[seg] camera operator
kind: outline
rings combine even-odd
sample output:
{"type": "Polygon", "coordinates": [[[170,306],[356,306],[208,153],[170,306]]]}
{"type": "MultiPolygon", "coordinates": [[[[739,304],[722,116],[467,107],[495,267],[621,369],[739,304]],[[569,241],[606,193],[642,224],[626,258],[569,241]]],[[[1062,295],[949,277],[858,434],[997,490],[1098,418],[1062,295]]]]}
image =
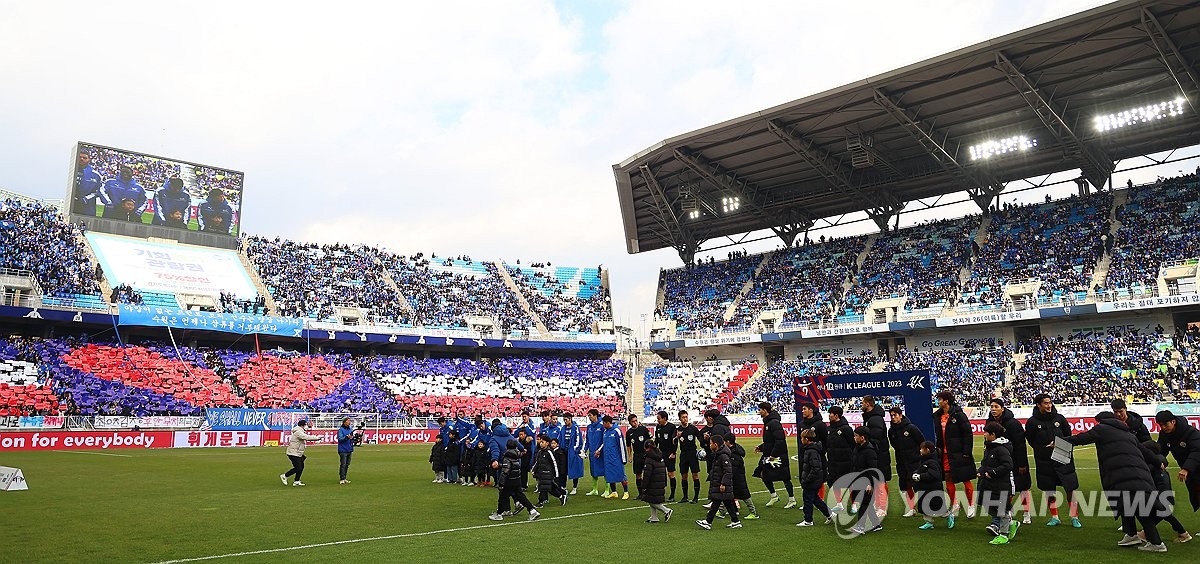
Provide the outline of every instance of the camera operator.
{"type": "Polygon", "coordinates": [[[353,452],[356,445],[361,443],[363,433],[361,429],[355,430],[351,428],[351,421],[349,417],[345,417],[338,431],[338,444],[337,448],[340,460],[339,472],[340,480],[339,484],[348,484],[351,482],[347,478],[347,474],[353,452]]]}

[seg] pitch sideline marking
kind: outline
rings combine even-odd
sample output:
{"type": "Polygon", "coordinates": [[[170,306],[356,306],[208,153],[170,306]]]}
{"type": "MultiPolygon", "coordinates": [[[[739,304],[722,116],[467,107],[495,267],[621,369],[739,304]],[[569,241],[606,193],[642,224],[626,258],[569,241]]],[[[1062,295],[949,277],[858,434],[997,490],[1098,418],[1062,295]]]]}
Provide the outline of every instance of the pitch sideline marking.
{"type": "Polygon", "coordinates": [[[102,456],[123,457],[132,458],[133,456],[129,455],[97,452],[85,451],[63,450],[52,450],[51,452],[63,453],[80,454],[98,455],[102,456]]]}
{"type": "MultiPolygon", "coordinates": [[[[261,550],[161,561],[154,564],[174,564],[276,553],[357,543],[427,536],[438,534],[475,530],[532,523],[528,520],[497,523],[421,532],[399,534],[328,542],[261,550]]],[[[543,518],[537,521],[549,521],[569,519],[641,509],[645,510],[648,506],[638,505],[636,506],[543,518]]],[[[766,490],[751,492],[757,494],[766,493],[766,490]]]]}

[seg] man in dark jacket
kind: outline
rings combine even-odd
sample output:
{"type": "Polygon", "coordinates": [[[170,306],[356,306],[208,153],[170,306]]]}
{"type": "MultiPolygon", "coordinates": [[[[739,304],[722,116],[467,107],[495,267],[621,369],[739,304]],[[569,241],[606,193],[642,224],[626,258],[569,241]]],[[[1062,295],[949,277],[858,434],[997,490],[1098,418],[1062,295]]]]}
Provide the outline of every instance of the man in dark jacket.
{"type": "Polygon", "coordinates": [[[881,518],[886,513],[888,502],[888,486],[887,482],[892,476],[891,452],[889,447],[885,412],[877,403],[874,397],[869,395],[862,398],[862,409],[863,423],[870,433],[870,439],[877,453],[877,466],[883,475],[883,481],[875,492],[875,506],[881,518]]]}
{"type": "Polygon", "coordinates": [[[516,435],[519,447],[522,451],[521,466],[521,471],[522,475],[521,482],[523,491],[528,491],[529,475],[532,470],[533,464],[533,454],[536,449],[534,441],[535,434],[523,427],[519,427],[516,435]]]}
{"type": "Polygon", "coordinates": [[[975,513],[973,480],[976,474],[973,452],[973,433],[969,419],[956,402],[952,393],[944,390],[937,393],[938,409],[932,414],[935,431],[935,441],[942,456],[944,478],[946,482],[946,491],[951,501],[950,511],[954,513],[958,504],[965,506],[967,518],[973,518],[975,513]],[[965,499],[960,499],[954,484],[964,484],[965,499]]]}
{"type": "Polygon", "coordinates": [[[772,496],[766,504],[769,508],[780,500],[773,482],[782,481],[789,499],[785,509],[796,507],[796,503],[790,471],[790,459],[785,431],[782,426],[781,417],[769,402],[761,402],[759,406],[759,414],[763,421],[762,444],[753,449],[762,455],[753,475],[760,478],[772,496]]]}
{"type": "Polygon", "coordinates": [[[1014,466],[1013,474],[1014,488],[1022,504],[1023,512],[1022,524],[1031,524],[1032,498],[1030,491],[1032,484],[1032,477],[1029,471],[1029,466],[1026,437],[1023,425],[1017,420],[1011,410],[1007,409],[1005,401],[1001,398],[992,398],[989,403],[990,415],[988,421],[1000,423],[1004,429],[1004,436],[1011,446],[1014,466]]]}
{"type": "Polygon", "coordinates": [[[651,433],[645,426],[641,425],[636,415],[630,414],[627,418],[629,426],[625,436],[625,443],[628,450],[629,457],[632,461],[632,468],[635,475],[635,482],[638,488],[638,495],[635,499],[641,499],[641,471],[644,465],[645,445],[653,440],[651,433]]]}
{"type": "Polygon", "coordinates": [[[993,535],[992,544],[1005,544],[1015,536],[1019,524],[1011,519],[1010,513],[1013,491],[1012,472],[1013,466],[1010,442],[1004,436],[1004,427],[997,422],[988,422],[985,427],[985,451],[977,472],[979,477],[978,484],[979,504],[993,519],[986,529],[993,535]]]}
{"type": "Polygon", "coordinates": [[[1033,451],[1036,468],[1037,487],[1050,498],[1049,509],[1051,518],[1045,525],[1050,527],[1059,525],[1057,488],[1062,486],[1068,499],[1072,526],[1078,529],[1082,526],[1077,516],[1077,504],[1074,496],[1079,487],[1079,483],[1073,461],[1065,464],[1053,461],[1051,457],[1055,437],[1071,437],[1071,430],[1069,424],[1063,416],[1056,411],[1049,395],[1040,394],[1034,397],[1035,408],[1025,427],[1027,442],[1033,451]]]}
{"type": "Polygon", "coordinates": [[[1161,453],[1165,456],[1169,454],[1174,457],[1180,469],[1176,477],[1185,484],[1193,510],[1200,510],[1200,431],[1189,424],[1186,418],[1176,416],[1170,411],[1164,410],[1155,415],[1160,428],[1158,442],[1161,453]]]}
{"type": "Polygon", "coordinates": [[[540,515],[520,487],[520,461],[521,453],[516,439],[508,439],[505,445],[506,450],[499,460],[494,462],[497,474],[499,499],[496,512],[489,516],[489,520],[502,521],[504,516],[517,515],[523,509],[529,510],[529,521],[536,520],[540,515]],[[510,512],[510,499],[516,502],[516,508],[510,512]]]}
{"type": "Polygon", "coordinates": [[[1097,424],[1090,430],[1064,439],[1074,445],[1095,444],[1102,488],[1111,508],[1122,520],[1122,529],[1126,535],[1117,546],[1137,546],[1143,544],[1137,535],[1137,523],[1142,525],[1147,543],[1139,548],[1151,552],[1166,552],[1166,548],[1157,530],[1157,524],[1167,508],[1160,502],[1153,477],[1143,455],[1141,446],[1128,426],[1112,412],[1102,412],[1096,415],[1097,424]]]}
{"type": "Polygon", "coordinates": [[[667,481],[667,467],[664,461],[662,453],[655,443],[647,443],[645,447],[644,464],[641,472],[643,479],[642,500],[650,505],[650,515],[646,523],[659,523],[659,513],[662,513],[662,521],[669,521],[674,510],[663,506],[667,481]]]}
{"type": "Polygon", "coordinates": [[[733,470],[730,450],[724,443],[724,439],[721,435],[710,434],[708,442],[709,450],[706,459],[710,461],[711,469],[709,473],[709,497],[712,501],[706,518],[696,521],[697,525],[705,529],[710,529],[719,509],[723,506],[731,519],[731,523],[726,528],[741,528],[741,523],[736,505],[733,500],[733,470]]]}
{"type": "Polygon", "coordinates": [[[903,517],[910,517],[915,515],[915,494],[911,478],[920,462],[920,445],[926,440],[920,429],[907,418],[899,406],[894,406],[889,409],[891,425],[887,432],[889,441],[896,454],[896,471],[900,488],[905,502],[906,510],[903,517]]]}
{"type": "Polygon", "coordinates": [[[804,527],[813,526],[813,511],[814,507],[824,515],[826,524],[832,519],[830,510],[819,494],[826,477],[826,462],[821,443],[816,442],[817,431],[810,427],[801,432],[800,474],[803,497],[804,520],[796,526],[804,527]]]}
{"type": "MultiPolygon", "coordinates": [[[[350,464],[356,441],[354,431],[351,427],[351,423],[349,418],[344,418],[338,431],[337,440],[338,445],[337,450],[340,460],[339,472],[340,478],[340,484],[347,484],[351,482],[347,479],[348,468],[350,464]]],[[[448,471],[451,458],[450,456],[445,456],[445,462],[448,471]]],[[[458,463],[457,459],[453,460],[456,467],[458,463]]]]}
{"type": "MultiPolygon", "coordinates": [[[[853,472],[853,455],[856,447],[853,430],[843,416],[843,410],[841,406],[834,405],[828,409],[829,418],[828,433],[825,448],[827,464],[827,483],[831,486],[840,478],[853,472]]],[[[837,503],[832,511],[836,513],[844,510],[842,503],[842,491],[833,491],[837,503]]]]}
{"type": "Polygon", "coordinates": [[[828,429],[826,424],[823,420],[819,410],[815,404],[806,402],[801,404],[801,418],[800,432],[806,429],[813,429],[815,434],[815,442],[823,446],[826,442],[828,429]]]}
{"type": "Polygon", "coordinates": [[[1119,420],[1126,424],[1139,443],[1151,440],[1151,434],[1144,421],[1143,417],[1139,413],[1128,411],[1126,401],[1122,399],[1113,399],[1110,403],[1111,410],[1119,420]]]}

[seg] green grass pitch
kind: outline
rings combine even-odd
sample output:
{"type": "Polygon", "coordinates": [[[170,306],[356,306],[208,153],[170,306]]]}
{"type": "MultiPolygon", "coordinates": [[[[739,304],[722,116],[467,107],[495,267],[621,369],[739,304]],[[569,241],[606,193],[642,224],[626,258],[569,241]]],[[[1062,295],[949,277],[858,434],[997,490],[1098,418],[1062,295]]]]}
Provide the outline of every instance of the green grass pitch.
{"type": "MultiPolygon", "coordinates": [[[[1166,524],[1159,525],[1170,552],[1156,556],[1114,546],[1121,536],[1111,517],[1084,517],[1082,529],[1042,527],[1043,517],[1022,528],[1012,544],[989,546],[985,517],[961,518],[956,529],[916,530],[920,518],[904,518],[893,481],[892,509],[881,532],[849,540],[840,539],[830,527],[797,528],[801,510],[761,506],[769,499],[764,492],[754,496],[764,517],[737,530],[723,529],[724,520],[708,532],[693,524],[704,512],[700,505],[678,505],[671,523],[646,525],[647,507],[642,503],[574,495],[566,506],[548,505],[539,522],[527,523],[523,515],[497,524],[487,520],[496,503],[496,490],[434,484],[427,460],[428,446],[362,446],[355,455],[348,486],[337,484],[337,455],[332,447],[310,447],[304,488],[284,487],[276,476],[290,466],[281,448],[124,450],[73,452],[7,452],[0,454],[0,465],[23,468],[30,491],[0,493],[4,532],[0,537],[0,562],[154,562],[315,545],[307,548],[225,558],[220,561],[355,562],[730,562],[887,560],[905,562],[1058,562],[1197,561],[1200,557],[1200,540],[1182,545],[1170,541],[1174,536],[1166,524]],[[378,537],[390,538],[326,544],[378,537]]],[[[1079,450],[1077,460],[1084,489],[1099,488],[1094,450],[1079,450]]],[[[1181,506],[1179,516],[1195,533],[1200,516],[1181,506]]],[[[751,478],[752,489],[762,490],[761,483],[751,478]]]]}

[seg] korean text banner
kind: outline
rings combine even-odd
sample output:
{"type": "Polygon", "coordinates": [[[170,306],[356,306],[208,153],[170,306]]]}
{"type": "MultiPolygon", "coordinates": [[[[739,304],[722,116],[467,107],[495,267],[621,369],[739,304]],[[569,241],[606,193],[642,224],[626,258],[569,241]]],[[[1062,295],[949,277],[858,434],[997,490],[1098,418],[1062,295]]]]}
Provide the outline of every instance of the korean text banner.
{"type": "Polygon", "coordinates": [[[173,293],[201,293],[215,296],[224,291],[242,299],[253,299],[257,292],[236,252],[230,250],[152,242],[140,239],[88,232],[86,236],[109,282],[115,285],[126,284],[137,290],[173,293]]]}
{"type": "Polygon", "coordinates": [[[240,172],[81,142],[77,146],[74,172],[68,202],[70,214],[222,235],[237,236],[240,228],[244,175],[240,172]]]}
{"type": "Polygon", "coordinates": [[[294,337],[300,336],[303,329],[303,320],[298,318],[290,318],[245,314],[232,314],[176,309],[153,306],[140,306],[128,304],[119,304],[119,325],[162,327],[168,327],[195,330],[205,330],[244,334],[258,334],[294,337]]]}
{"type": "Polygon", "coordinates": [[[287,430],[292,428],[298,420],[306,417],[306,412],[302,410],[224,408],[208,408],[205,413],[208,427],[213,431],[236,430],[287,430]]]}

